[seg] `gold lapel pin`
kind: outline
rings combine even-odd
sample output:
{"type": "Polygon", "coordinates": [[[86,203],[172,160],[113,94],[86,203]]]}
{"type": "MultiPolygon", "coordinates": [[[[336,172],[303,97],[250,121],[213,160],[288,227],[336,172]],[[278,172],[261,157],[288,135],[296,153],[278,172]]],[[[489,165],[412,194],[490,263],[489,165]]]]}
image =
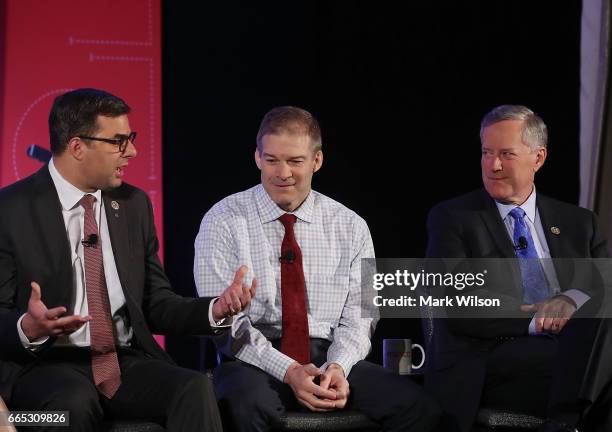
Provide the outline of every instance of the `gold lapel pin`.
{"type": "Polygon", "coordinates": [[[551,232],[556,235],[559,235],[561,231],[560,230],[558,227],[554,226],[550,228],[551,232]]]}
{"type": "Polygon", "coordinates": [[[120,207],[118,202],[113,200],[112,202],[111,200],[111,206],[114,210],[118,210],[119,208],[120,207]]]}

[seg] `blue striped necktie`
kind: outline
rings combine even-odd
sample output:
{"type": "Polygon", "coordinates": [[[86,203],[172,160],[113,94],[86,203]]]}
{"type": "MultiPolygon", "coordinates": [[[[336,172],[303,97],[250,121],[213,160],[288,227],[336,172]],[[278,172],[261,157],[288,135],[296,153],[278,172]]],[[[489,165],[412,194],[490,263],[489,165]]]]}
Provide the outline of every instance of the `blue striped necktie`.
{"type": "Polygon", "coordinates": [[[515,247],[515,252],[519,262],[523,287],[523,301],[527,304],[533,304],[541,301],[549,297],[549,287],[541,264],[529,228],[524,219],[525,215],[525,211],[519,207],[515,207],[509,214],[514,218],[514,227],[513,240],[515,247]]]}

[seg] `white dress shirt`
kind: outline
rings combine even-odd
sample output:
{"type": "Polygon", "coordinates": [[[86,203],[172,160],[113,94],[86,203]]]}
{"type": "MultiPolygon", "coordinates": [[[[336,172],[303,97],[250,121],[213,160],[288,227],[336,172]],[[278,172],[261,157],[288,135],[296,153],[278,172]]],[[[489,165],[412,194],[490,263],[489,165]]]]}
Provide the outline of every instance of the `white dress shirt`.
{"type": "MultiPolygon", "coordinates": [[[[533,190],[529,197],[522,205],[518,206],[514,204],[504,204],[496,201],[497,208],[503,220],[512,242],[513,238],[515,219],[509,214],[514,208],[519,207],[525,212],[525,221],[529,230],[549,287],[549,298],[560,293],[560,287],[553,264],[539,213],[536,204],[536,190],[534,185],[533,190]]],[[[579,308],[591,298],[582,291],[575,289],[571,289],[563,292],[563,294],[571,298],[579,308]]],[[[535,334],[535,316],[531,321],[529,327],[529,334],[535,334]]]]}
{"type": "MultiPolygon", "coordinates": [[[[271,346],[270,340],[279,339],[282,333],[281,277],[279,257],[285,229],[278,218],[285,213],[268,195],[261,184],[252,188],[225,198],[210,209],[204,217],[195,244],[194,276],[199,296],[218,296],[237,267],[242,264],[249,267],[248,278],[256,277],[258,282],[257,294],[246,312],[238,314],[232,326],[232,355],[263,370],[282,381],[288,368],[295,361],[271,346]]],[[[362,318],[361,304],[361,258],[375,258],[372,241],[366,222],[352,211],[335,201],[312,190],[304,202],[293,214],[298,218],[294,227],[297,242],[302,252],[306,291],[309,334],[311,338],[322,338],[332,341],[327,356],[327,362],[320,367],[324,369],[331,363],[338,363],[348,375],[353,365],[366,356],[370,348],[370,335],[375,322],[370,318],[362,318]]]]}

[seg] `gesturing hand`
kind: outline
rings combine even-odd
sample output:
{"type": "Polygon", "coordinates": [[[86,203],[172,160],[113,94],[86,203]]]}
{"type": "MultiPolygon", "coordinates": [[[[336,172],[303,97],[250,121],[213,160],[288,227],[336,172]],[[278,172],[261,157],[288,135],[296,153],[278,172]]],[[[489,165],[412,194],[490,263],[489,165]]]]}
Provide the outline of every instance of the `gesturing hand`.
{"type": "Polygon", "coordinates": [[[91,316],[84,316],[74,315],[63,317],[62,316],[67,310],[64,306],[48,309],[41,299],[41,289],[38,283],[31,281],[31,286],[32,290],[28,304],[28,310],[21,322],[22,329],[27,338],[31,341],[35,341],[44,337],[53,336],[69,335],[78,329],[87,322],[91,320],[91,316]]]}
{"type": "Polygon", "coordinates": [[[295,363],[290,366],[285,375],[284,382],[291,387],[298,402],[312,411],[317,411],[321,412],[334,410],[335,406],[336,392],[322,387],[313,382],[314,378],[320,375],[320,370],[313,364],[300,365],[299,363],[295,363]]]}
{"type": "Polygon", "coordinates": [[[249,269],[245,266],[241,266],[236,273],[232,283],[219,297],[213,305],[212,311],[214,320],[217,321],[228,316],[234,315],[243,310],[249,305],[256,292],[257,282],[254,277],[250,287],[242,281],[249,269]]]}

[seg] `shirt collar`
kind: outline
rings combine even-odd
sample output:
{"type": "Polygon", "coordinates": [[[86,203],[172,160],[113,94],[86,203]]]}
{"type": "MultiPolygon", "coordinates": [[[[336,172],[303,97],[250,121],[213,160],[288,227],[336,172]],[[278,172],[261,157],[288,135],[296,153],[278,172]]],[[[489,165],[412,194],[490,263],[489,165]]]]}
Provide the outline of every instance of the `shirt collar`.
{"type": "Polygon", "coordinates": [[[504,221],[508,215],[514,208],[519,207],[524,210],[526,215],[533,225],[535,224],[536,218],[536,189],[534,184],[532,192],[526,201],[522,205],[518,206],[515,204],[506,204],[495,201],[496,205],[501,216],[504,221]]]}
{"type": "MultiPolygon", "coordinates": [[[[72,209],[76,206],[83,196],[87,194],[76,187],[66,180],[59,172],[55,166],[52,158],[49,162],[48,167],[51,177],[58,194],[63,210],[67,211],[72,209]]],[[[101,203],[101,190],[99,190],[90,194],[96,197],[97,203],[101,203]]]]}
{"type": "Polygon", "coordinates": [[[263,185],[259,184],[255,189],[255,198],[259,213],[262,223],[267,223],[275,220],[286,213],[294,214],[299,219],[312,224],[314,218],[313,216],[315,199],[312,189],[309,193],[305,201],[293,212],[286,212],[273,201],[264,189],[263,185]]]}

